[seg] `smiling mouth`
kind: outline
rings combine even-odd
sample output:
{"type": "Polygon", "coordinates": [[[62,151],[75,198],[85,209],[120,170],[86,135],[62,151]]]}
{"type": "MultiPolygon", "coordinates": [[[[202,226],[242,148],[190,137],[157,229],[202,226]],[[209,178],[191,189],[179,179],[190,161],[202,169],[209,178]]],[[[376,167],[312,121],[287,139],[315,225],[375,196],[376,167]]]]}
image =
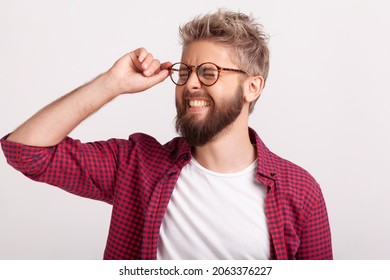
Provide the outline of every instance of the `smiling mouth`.
{"type": "Polygon", "coordinates": [[[188,99],[187,104],[190,108],[203,108],[208,107],[210,106],[210,102],[205,100],[189,100],[188,99]]]}

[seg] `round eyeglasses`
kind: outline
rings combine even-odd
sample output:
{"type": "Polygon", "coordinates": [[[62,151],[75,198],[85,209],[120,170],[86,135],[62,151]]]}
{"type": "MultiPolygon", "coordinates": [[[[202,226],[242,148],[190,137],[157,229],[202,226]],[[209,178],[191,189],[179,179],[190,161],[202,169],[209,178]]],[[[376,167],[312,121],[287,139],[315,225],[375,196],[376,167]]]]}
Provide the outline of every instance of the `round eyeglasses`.
{"type": "Polygon", "coordinates": [[[245,71],[237,69],[227,68],[221,67],[211,62],[205,62],[197,66],[191,66],[184,63],[179,62],[174,64],[169,68],[170,72],[170,77],[173,83],[179,86],[185,85],[189,78],[194,68],[199,81],[206,86],[212,86],[218,81],[221,71],[230,71],[247,74],[245,71]]]}

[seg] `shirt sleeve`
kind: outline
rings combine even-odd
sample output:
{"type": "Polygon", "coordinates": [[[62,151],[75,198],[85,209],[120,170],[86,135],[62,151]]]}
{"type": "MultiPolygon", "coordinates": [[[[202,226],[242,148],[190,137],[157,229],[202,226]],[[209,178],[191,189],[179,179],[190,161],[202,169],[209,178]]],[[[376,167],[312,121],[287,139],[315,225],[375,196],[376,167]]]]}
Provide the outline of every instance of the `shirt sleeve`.
{"type": "Polygon", "coordinates": [[[114,139],[103,141],[88,143],[82,143],[69,137],[65,138],[62,142],[55,146],[49,147],[38,147],[25,145],[8,141],[5,136],[1,141],[2,148],[8,163],[29,178],[36,181],[43,182],[59,187],[69,192],[80,196],[112,203],[118,163],[119,147],[120,140],[114,139]]]}
{"type": "Polygon", "coordinates": [[[333,259],[331,236],[330,228],[327,211],[324,198],[320,190],[318,199],[309,216],[303,225],[300,237],[300,244],[296,255],[297,259],[316,259],[329,260],[333,259]]]}

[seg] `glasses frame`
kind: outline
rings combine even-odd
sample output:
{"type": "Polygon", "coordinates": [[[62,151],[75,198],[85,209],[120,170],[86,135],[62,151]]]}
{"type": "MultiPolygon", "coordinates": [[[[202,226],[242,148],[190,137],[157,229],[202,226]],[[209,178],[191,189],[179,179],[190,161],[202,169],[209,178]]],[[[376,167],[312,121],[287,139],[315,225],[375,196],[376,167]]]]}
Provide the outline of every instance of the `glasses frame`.
{"type": "Polygon", "coordinates": [[[248,75],[248,73],[244,71],[239,69],[235,69],[231,68],[221,67],[216,64],[212,62],[204,62],[197,66],[195,65],[189,65],[185,63],[180,62],[176,62],[171,66],[167,69],[170,71],[170,77],[173,83],[178,86],[182,86],[186,84],[191,75],[194,70],[193,70],[195,67],[195,72],[200,83],[205,86],[210,86],[214,85],[219,79],[221,71],[228,71],[245,74],[248,75]],[[217,68],[218,72],[216,80],[213,83],[209,84],[205,84],[201,79],[199,76],[199,69],[206,64],[211,64],[215,66],[217,68]],[[184,83],[179,83],[175,82],[172,76],[173,71],[179,71],[176,69],[174,69],[174,66],[180,64],[185,65],[188,69],[188,74],[187,78],[184,83]]]}

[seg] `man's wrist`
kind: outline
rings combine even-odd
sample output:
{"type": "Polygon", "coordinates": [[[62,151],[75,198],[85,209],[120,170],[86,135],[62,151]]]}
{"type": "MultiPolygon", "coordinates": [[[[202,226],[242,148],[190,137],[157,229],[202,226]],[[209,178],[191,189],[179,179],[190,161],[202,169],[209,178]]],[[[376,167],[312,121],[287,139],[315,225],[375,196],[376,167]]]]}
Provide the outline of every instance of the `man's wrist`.
{"type": "Polygon", "coordinates": [[[119,83],[117,79],[110,72],[110,70],[99,75],[95,80],[96,85],[99,90],[105,95],[108,100],[114,99],[122,93],[119,88],[119,83]]]}

